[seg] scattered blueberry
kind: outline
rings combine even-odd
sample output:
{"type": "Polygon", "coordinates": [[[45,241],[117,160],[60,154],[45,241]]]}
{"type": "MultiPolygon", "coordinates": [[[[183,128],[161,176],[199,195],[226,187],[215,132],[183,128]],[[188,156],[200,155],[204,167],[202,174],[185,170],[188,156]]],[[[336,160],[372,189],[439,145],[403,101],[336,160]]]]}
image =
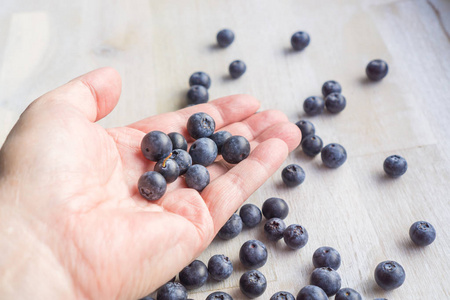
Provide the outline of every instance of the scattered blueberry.
{"type": "Polygon", "coordinates": [[[160,131],[151,131],[144,136],[141,142],[141,150],[145,158],[146,158],[152,161],[157,161],[168,156],[172,151],[172,143],[169,137],[164,133],[160,131]]]}
{"type": "Polygon", "coordinates": [[[325,82],[322,87],[322,93],[324,97],[327,97],[329,94],[334,93],[340,93],[342,92],[342,88],[340,84],[337,82],[333,80],[332,80],[325,82]]]}
{"type": "Polygon", "coordinates": [[[243,224],[242,226],[242,221],[239,215],[235,213],[234,213],[218,232],[218,236],[222,239],[227,240],[231,239],[237,236],[242,230],[243,224]]]}
{"type": "Polygon", "coordinates": [[[192,138],[197,139],[204,137],[209,137],[214,133],[215,127],[215,123],[213,118],[207,114],[203,112],[199,112],[192,115],[188,120],[187,125],[187,129],[189,133],[192,138]]]}
{"type": "Polygon", "coordinates": [[[303,183],[305,179],[305,173],[303,169],[299,166],[295,164],[290,164],[284,168],[281,175],[282,175],[282,179],[286,186],[290,187],[294,187],[299,185],[303,183]]]}
{"type": "Polygon", "coordinates": [[[184,150],[180,149],[174,149],[170,158],[170,159],[174,160],[178,165],[180,170],[180,175],[181,175],[185,174],[187,170],[192,164],[192,159],[188,152],[184,150]]]}
{"type": "Polygon", "coordinates": [[[291,44],[294,50],[300,51],[304,49],[309,45],[310,41],[310,37],[308,33],[301,31],[294,33],[291,38],[291,44]]]}
{"type": "Polygon", "coordinates": [[[304,138],[301,144],[303,152],[307,155],[312,157],[315,156],[321,152],[323,146],[323,142],[321,138],[318,136],[313,134],[304,138]]]}
{"type": "Polygon", "coordinates": [[[247,227],[252,228],[256,226],[260,223],[262,219],[262,215],[261,211],[256,205],[252,204],[246,204],[241,207],[241,208],[239,212],[240,218],[241,216],[242,221],[247,227]]]}
{"type": "Polygon", "coordinates": [[[183,135],[177,132],[172,132],[168,134],[168,138],[169,137],[171,141],[173,146],[173,150],[178,149],[187,150],[187,142],[183,135]]]}
{"type": "Polygon", "coordinates": [[[429,222],[423,221],[418,221],[411,225],[409,232],[409,235],[412,241],[416,244],[420,246],[425,246],[430,245],[434,241],[436,237],[436,233],[435,229],[429,222]]]}
{"type": "Polygon", "coordinates": [[[224,292],[213,292],[207,296],[206,300],[233,300],[233,298],[228,294],[224,292]]]}
{"type": "Polygon", "coordinates": [[[192,86],[196,85],[200,85],[208,89],[210,88],[211,82],[210,76],[204,72],[203,72],[199,71],[201,72],[196,72],[191,75],[189,79],[189,85],[192,86]]]}
{"type": "Polygon", "coordinates": [[[374,81],[378,81],[382,79],[387,75],[388,71],[388,66],[386,62],[382,60],[378,59],[374,60],[373,60],[367,65],[366,70],[366,74],[369,79],[374,81]]]}
{"type": "Polygon", "coordinates": [[[175,181],[178,177],[180,172],[180,170],[179,166],[176,161],[170,159],[171,154],[169,157],[165,158],[162,159],[157,162],[154,167],[154,170],[162,175],[166,181],[166,183],[171,183],[175,181]]]}
{"type": "Polygon", "coordinates": [[[341,286],[341,278],[339,274],[333,269],[328,267],[323,267],[321,268],[316,268],[312,273],[310,279],[310,284],[320,287],[329,297],[337,293],[341,286]]]}
{"type": "Polygon", "coordinates": [[[187,93],[187,103],[190,105],[195,105],[204,103],[208,102],[209,98],[208,90],[204,86],[198,85],[195,85],[191,86],[187,93]]]}
{"type": "Polygon", "coordinates": [[[191,156],[193,164],[199,164],[205,166],[205,167],[211,165],[215,160],[218,154],[217,151],[218,151],[215,142],[208,138],[199,138],[192,144],[189,150],[189,155],[191,156]]]}
{"type": "Polygon", "coordinates": [[[231,276],[231,275],[233,271],[233,265],[231,261],[227,256],[219,254],[218,254],[211,257],[208,262],[208,271],[211,278],[217,281],[221,281],[226,279],[231,276]]]}
{"type": "Polygon", "coordinates": [[[281,291],[277,292],[271,296],[270,300],[295,300],[295,298],[291,293],[284,291],[281,291]]]}
{"type": "Polygon", "coordinates": [[[194,260],[194,261],[184,268],[182,270],[179,274],[179,279],[181,284],[187,289],[193,289],[198,288],[204,285],[207,280],[208,276],[208,270],[206,266],[202,261],[198,260],[194,260]]]}
{"type": "Polygon", "coordinates": [[[314,285],[307,285],[301,289],[297,295],[297,296],[296,300],[328,300],[328,297],[326,293],[319,287],[314,285]]]}
{"type": "Polygon", "coordinates": [[[231,30],[227,29],[222,29],[224,30],[219,31],[217,35],[217,41],[219,45],[220,46],[224,48],[229,46],[229,45],[233,43],[235,36],[233,32],[231,30]]]}
{"type": "Polygon", "coordinates": [[[276,218],[285,219],[287,216],[289,212],[289,208],[287,204],[284,200],[280,198],[273,197],[268,199],[263,203],[262,209],[262,213],[266,219],[276,218]]]}
{"type": "Polygon", "coordinates": [[[157,300],[186,300],[187,298],[187,292],[185,287],[180,283],[174,282],[176,283],[169,282],[164,285],[158,290],[157,295],[157,300]]]}
{"type": "Polygon", "coordinates": [[[236,164],[245,159],[249,156],[250,152],[250,145],[246,138],[239,136],[233,136],[228,138],[223,145],[222,150],[222,156],[227,163],[236,164]]]}
{"type": "Polygon", "coordinates": [[[138,185],[138,189],[141,195],[146,199],[152,201],[160,199],[166,191],[167,185],[166,181],[163,176],[159,173],[154,171],[150,171],[145,173],[139,178],[138,185]]]}
{"type": "Polygon", "coordinates": [[[321,114],[324,110],[325,102],[323,98],[321,97],[316,96],[312,96],[305,99],[303,104],[303,108],[306,114],[313,116],[321,114]]]}
{"type": "Polygon", "coordinates": [[[228,131],[219,131],[210,136],[210,140],[211,139],[216,143],[218,150],[218,155],[222,154],[222,148],[226,140],[232,136],[228,131]]]}
{"type": "Polygon", "coordinates": [[[335,300],[362,300],[362,298],[360,294],[356,291],[354,289],[348,288],[343,288],[338,291],[335,297],[335,300]]]}
{"type": "Polygon", "coordinates": [[[377,265],[374,274],[375,279],[377,283],[382,289],[387,290],[391,290],[395,289],[399,287],[404,283],[406,274],[402,266],[398,263],[394,261],[384,261],[377,265]]]}
{"type": "Polygon", "coordinates": [[[208,171],[205,166],[199,165],[193,165],[191,166],[190,166],[185,174],[185,179],[186,183],[189,188],[192,188],[200,192],[201,191],[209,184],[210,180],[210,176],[208,171]]]}
{"type": "Polygon", "coordinates": [[[235,79],[236,79],[240,77],[244,74],[246,70],[246,66],[245,63],[239,60],[234,60],[229,66],[229,72],[231,77],[235,79]]]}
{"type": "Polygon", "coordinates": [[[239,252],[239,258],[243,266],[249,269],[256,269],[264,266],[267,261],[268,256],[268,252],[266,246],[261,241],[257,240],[249,240],[242,245],[239,252]]]}
{"type": "Polygon", "coordinates": [[[283,233],[283,237],[285,242],[288,247],[295,250],[295,249],[299,249],[303,247],[307,244],[308,240],[308,234],[307,230],[303,226],[296,224],[292,224],[287,227],[283,233]]]}
{"type": "Polygon", "coordinates": [[[315,267],[318,268],[323,267],[327,267],[331,268],[335,270],[338,270],[341,264],[341,257],[338,251],[335,249],[331,247],[324,246],[319,248],[314,252],[312,260],[315,267]]]}
{"type": "Polygon", "coordinates": [[[394,178],[402,176],[407,170],[408,167],[407,162],[404,158],[398,155],[391,155],[385,159],[383,166],[385,173],[394,178]]]}
{"type": "Polygon", "coordinates": [[[272,241],[277,241],[283,238],[283,234],[286,228],[286,226],[283,220],[279,218],[273,218],[266,221],[266,222],[264,226],[264,230],[266,238],[272,241]]]}
{"type": "Polygon", "coordinates": [[[302,142],[307,136],[315,134],[315,128],[313,124],[309,121],[305,120],[301,120],[296,123],[296,124],[301,131],[302,135],[302,142]]]}
{"type": "Polygon", "coordinates": [[[344,147],[339,144],[335,143],[331,143],[333,144],[329,144],[322,149],[321,154],[322,161],[324,165],[330,168],[337,168],[344,164],[347,158],[347,153],[344,147]]]}
{"type": "Polygon", "coordinates": [[[256,270],[252,270],[244,273],[241,277],[239,283],[240,289],[243,294],[252,299],[261,296],[265,291],[267,287],[267,282],[265,277],[260,271],[256,270]]]}
{"type": "Polygon", "coordinates": [[[325,105],[327,109],[330,113],[338,113],[342,111],[343,111],[346,106],[346,99],[342,94],[338,93],[330,93],[325,99],[325,105]]]}

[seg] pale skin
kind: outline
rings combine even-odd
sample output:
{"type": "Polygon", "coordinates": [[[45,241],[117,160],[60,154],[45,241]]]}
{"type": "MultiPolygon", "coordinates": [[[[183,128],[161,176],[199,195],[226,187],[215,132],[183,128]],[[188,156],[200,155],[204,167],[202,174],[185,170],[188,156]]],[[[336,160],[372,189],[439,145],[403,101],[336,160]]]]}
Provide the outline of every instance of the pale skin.
{"type": "Polygon", "coordinates": [[[282,112],[271,110],[255,113],[261,104],[255,99],[246,95],[231,96],[177,111],[150,117],[124,127],[105,129],[95,122],[109,114],[118,102],[121,90],[121,78],[113,68],[103,68],[88,73],[36,99],[24,112],[10,133],[0,152],[0,293],[2,299],[137,299],[150,293],[166,282],[203,251],[211,242],[217,232],[236,209],[281,166],[289,153],[299,145],[302,133],[282,112]],[[145,159],[140,150],[141,139],[148,131],[179,132],[187,138],[186,123],[189,116],[200,111],[208,113],[216,120],[216,130],[228,130],[234,135],[242,135],[250,141],[252,152],[247,159],[234,166],[230,166],[219,159],[208,169],[211,175],[211,183],[200,193],[187,187],[182,177],[169,185],[166,193],[159,201],[150,202],[141,197],[137,189],[137,181],[141,174],[153,169],[154,163],[145,159]]]}

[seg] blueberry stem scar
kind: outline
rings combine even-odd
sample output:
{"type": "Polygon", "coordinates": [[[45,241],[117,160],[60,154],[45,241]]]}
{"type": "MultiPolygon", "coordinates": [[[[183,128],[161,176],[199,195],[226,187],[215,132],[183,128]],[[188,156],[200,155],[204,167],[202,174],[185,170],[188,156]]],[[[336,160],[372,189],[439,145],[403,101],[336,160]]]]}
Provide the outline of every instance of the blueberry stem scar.
{"type": "Polygon", "coordinates": [[[169,156],[166,157],[163,162],[162,167],[165,167],[165,164],[168,159],[172,156],[172,153],[170,153],[169,156]]]}

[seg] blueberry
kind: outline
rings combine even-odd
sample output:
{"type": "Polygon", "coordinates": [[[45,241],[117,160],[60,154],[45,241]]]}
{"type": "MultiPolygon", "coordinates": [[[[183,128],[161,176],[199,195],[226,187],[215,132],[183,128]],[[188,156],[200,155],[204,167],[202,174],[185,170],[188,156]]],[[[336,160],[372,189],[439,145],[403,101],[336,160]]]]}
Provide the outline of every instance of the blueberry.
{"type": "Polygon", "coordinates": [[[241,216],[242,221],[247,227],[252,228],[256,226],[260,223],[262,219],[262,215],[261,211],[256,205],[252,204],[246,204],[241,207],[241,208],[239,212],[240,218],[241,216]]]}
{"type": "Polygon", "coordinates": [[[183,135],[179,134],[181,133],[174,132],[172,132],[168,134],[168,138],[169,137],[171,141],[173,146],[173,150],[178,149],[187,150],[187,142],[183,135]]]}
{"type": "Polygon", "coordinates": [[[340,84],[337,82],[333,80],[331,80],[326,82],[325,82],[322,87],[322,93],[324,97],[325,97],[332,93],[340,93],[342,92],[342,88],[340,84]]]}
{"type": "Polygon", "coordinates": [[[257,240],[249,240],[242,245],[239,252],[239,258],[243,266],[249,269],[256,269],[264,266],[267,261],[268,256],[268,252],[266,246],[261,241],[257,240]]]}
{"type": "Polygon", "coordinates": [[[229,66],[229,72],[231,77],[235,79],[236,79],[240,77],[244,74],[246,70],[246,66],[245,63],[239,60],[234,60],[229,66]]]}
{"type": "Polygon", "coordinates": [[[174,282],[176,283],[169,282],[161,287],[158,291],[157,294],[157,300],[186,300],[187,298],[187,292],[185,287],[180,283],[174,282]]]}
{"type": "Polygon", "coordinates": [[[335,249],[331,247],[324,246],[319,248],[314,252],[312,260],[313,264],[316,268],[324,267],[328,267],[334,269],[334,270],[338,270],[341,264],[341,257],[338,251],[335,249]]]}
{"type": "Polygon", "coordinates": [[[199,85],[204,87],[207,89],[209,89],[211,84],[211,80],[209,75],[204,72],[203,72],[199,71],[201,72],[196,72],[191,75],[189,79],[189,86],[199,85]]]}
{"type": "Polygon", "coordinates": [[[328,267],[323,267],[321,268],[316,268],[312,273],[310,279],[310,284],[320,287],[329,297],[337,293],[341,286],[341,278],[339,274],[333,269],[328,267]]]}
{"type": "Polygon", "coordinates": [[[319,287],[312,285],[307,285],[301,289],[297,295],[297,296],[296,300],[328,300],[328,297],[326,293],[319,287]]]}
{"type": "Polygon", "coordinates": [[[171,183],[175,181],[178,177],[180,172],[180,169],[176,161],[169,159],[171,155],[169,157],[165,158],[162,159],[157,162],[154,167],[154,170],[162,175],[166,181],[166,183],[171,183]]]}
{"type": "Polygon", "coordinates": [[[338,113],[342,111],[343,111],[346,106],[346,99],[342,94],[338,93],[332,93],[325,97],[325,105],[327,109],[330,113],[338,113]]]}
{"type": "Polygon", "coordinates": [[[141,195],[146,199],[152,201],[160,199],[164,195],[166,191],[167,185],[166,181],[163,176],[159,173],[154,171],[150,171],[145,173],[139,178],[138,183],[138,189],[141,195]]]}
{"type": "Polygon", "coordinates": [[[187,289],[195,289],[200,287],[204,285],[207,280],[208,276],[208,270],[206,266],[202,261],[198,260],[194,260],[194,261],[184,268],[182,270],[179,274],[179,279],[181,284],[187,289]]]}
{"type": "Polygon", "coordinates": [[[222,154],[222,148],[226,140],[232,136],[228,131],[219,131],[210,136],[210,140],[211,139],[215,142],[218,149],[218,155],[222,154]]]}
{"type": "Polygon", "coordinates": [[[152,161],[157,161],[168,156],[172,151],[172,143],[169,137],[164,133],[160,131],[151,131],[144,136],[141,142],[141,150],[145,158],[146,158],[152,161]]]}
{"type": "Polygon", "coordinates": [[[227,240],[231,239],[237,236],[242,230],[243,224],[242,226],[242,221],[239,215],[235,213],[234,213],[218,232],[218,236],[222,239],[227,240]]]}
{"type": "Polygon", "coordinates": [[[207,296],[206,300],[233,300],[233,298],[228,294],[224,292],[213,292],[207,296]]]}
{"type": "Polygon", "coordinates": [[[263,203],[262,209],[262,213],[266,219],[276,218],[285,219],[287,216],[289,212],[289,208],[287,204],[284,200],[280,198],[273,197],[268,199],[263,203]]]}
{"type": "Polygon", "coordinates": [[[265,291],[267,287],[267,282],[265,277],[260,271],[256,270],[252,270],[244,273],[241,277],[239,283],[240,289],[243,294],[249,298],[253,299],[262,295],[265,291]]]}
{"type": "Polygon", "coordinates": [[[291,44],[294,50],[300,51],[304,49],[309,45],[310,41],[310,37],[308,33],[301,31],[294,33],[291,38],[291,44]]]}
{"type": "Polygon", "coordinates": [[[187,125],[187,129],[189,133],[192,138],[197,139],[204,137],[209,137],[214,133],[215,127],[215,123],[213,118],[207,114],[203,112],[199,112],[192,115],[188,120],[187,125]]]}
{"type": "Polygon", "coordinates": [[[290,164],[284,168],[281,175],[282,175],[282,179],[286,186],[290,187],[294,187],[299,185],[303,183],[305,179],[305,173],[303,169],[299,166],[295,164],[290,164]]]}
{"type": "Polygon", "coordinates": [[[184,150],[180,149],[174,149],[170,158],[170,159],[174,160],[178,165],[180,170],[180,175],[181,175],[185,174],[187,170],[192,164],[192,159],[188,152],[184,150]]]}
{"type": "Polygon", "coordinates": [[[418,221],[411,225],[409,232],[409,235],[412,241],[416,244],[420,246],[425,246],[430,245],[434,241],[436,237],[436,233],[435,229],[429,222],[423,221],[418,221]]]}
{"type": "Polygon", "coordinates": [[[185,179],[186,183],[189,188],[192,188],[200,192],[201,191],[209,184],[210,180],[210,176],[208,171],[205,166],[199,165],[193,165],[191,166],[190,166],[185,174],[185,179]]]}
{"type": "Polygon", "coordinates": [[[405,279],[405,272],[402,266],[398,263],[394,261],[384,261],[377,265],[374,274],[375,279],[377,283],[382,289],[387,290],[391,290],[395,289],[399,287],[404,283],[405,279]]]}
{"type": "Polygon", "coordinates": [[[222,29],[224,30],[219,31],[217,35],[217,41],[219,45],[219,46],[224,48],[227,47],[233,43],[235,36],[233,32],[231,30],[227,29],[222,29]]]}
{"type": "Polygon", "coordinates": [[[389,176],[394,178],[402,176],[407,170],[408,164],[407,166],[407,161],[402,157],[398,155],[392,155],[388,157],[384,160],[383,166],[384,170],[389,176]]]}
{"type": "Polygon", "coordinates": [[[309,121],[305,120],[301,120],[296,123],[296,124],[301,131],[302,135],[302,142],[307,136],[315,134],[315,126],[309,121]]]}
{"type": "Polygon", "coordinates": [[[388,66],[386,62],[382,60],[378,59],[374,60],[373,60],[367,65],[366,70],[366,74],[369,79],[373,81],[378,81],[382,79],[387,75],[388,71],[388,66]]]}
{"type": "Polygon", "coordinates": [[[291,293],[284,291],[281,291],[277,292],[271,296],[270,300],[295,300],[295,298],[291,293]]]}
{"type": "Polygon", "coordinates": [[[307,244],[308,240],[308,234],[307,230],[303,226],[296,224],[292,224],[287,227],[283,233],[283,237],[285,242],[288,247],[295,250],[295,249],[299,249],[303,247],[307,244]]]}
{"type": "Polygon", "coordinates": [[[347,158],[347,153],[344,147],[339,144],[335,143],[331,143],[333,144],[329,144],[322,149],[321,154],[322,161],[324,165],[330,168],[337,168],[344,164],[347,158]]]}
{"type": "Polygon", "coordinates": [[[278,218],[272,218],[268,220],[267,220],[264,226],[264,230],[266,238],[272,241],[277,241],[283,238],[283,234],[286,228],[286,226],[283,220],[278,218]]]}
{"type": "Polygon", "coordinates": [[[189,149],[189,153],[192,159],[192,164],[199,164],[204,166],[208,166],[212,164],[215,160],[218,154],[217,151],[218,151],[215,142],[208,138],[200,138],[194,142],[189,149]]]}
{"type": "Polygon", "coordinates": [[[362,298],[360,294],[356,291],[354,289],[348,288],[343,288],[338,291],[335,297],[335,300],[362,300],[362,298]]]}
{"type": "Polygon", "coordinates": [[[150,296],[146,296],[146,297],[141,298],[138,300],[156,300],[154,298],[150,296]]]}
{"type": "Polygon", "coordinates": [[[208,90],[204,86],[198,85],[194,85],[188,90],[187,95],[187,103],[190,105],[195,105],[204,103],[208,102],[209,98],[208,90]]]}
{"type": "Polygon", "coordinates": [[[323,141],[322,140],[319,136],[313,134],[304,138],[301,144],[303,152],[307,155],[313,157],[320,153],[322,149],[323,145],[323,141]]]}
{"type": "Polygon", "coordinates": [[[246,138],[239,136],[233,136],[228,138],[223,145],[222,150],[222,156],[227,163],[236,164],[248,157],[250,153],[250,145],[246,138]]]}
{"type": "Polygon", "coordinates": [[[306,114],[313,116],[320,114],[324,111],[325,102],[323,98],[315,96],[312,96],[305,99],[303,104],[303,108],[306,114]]]}
{"type": "Polygon", "coordinates": [[[208,262],[208,271],[211,278],[217,281],[221,281],[226,279],[231,276],[231,275],[233,271],[233,265],[231,261],[227,256],[219,254],[218,254],[211,257],[208,262]]]}

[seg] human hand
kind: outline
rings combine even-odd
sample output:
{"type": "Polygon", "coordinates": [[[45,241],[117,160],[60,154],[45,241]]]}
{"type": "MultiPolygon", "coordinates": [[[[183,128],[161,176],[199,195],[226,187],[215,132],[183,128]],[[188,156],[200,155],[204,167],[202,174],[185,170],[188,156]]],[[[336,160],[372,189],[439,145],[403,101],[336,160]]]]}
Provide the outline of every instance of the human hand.
{"type": "Polygon", "coordinates": [[[118,101],[121,89],[121,81],[117,72],[110,68],[103,68],[86,74],[38,98],[23,113],[6,140],[0,152],[0,252],[0,292],[4,298],[65,299],[77,298],[96,299],[138,299],[165,283],[205,249],[232,213],[277,170],[287,156],[300,142],[300,131],[283,113],[276,111],[265,111],[255,114],[259,107],[258,101],[246,95],[231,96],[177,111],[150,117],[125,127],[105,129],[95,122],[110,113],[118,101]],[[215,118],[217,130],[228,130],[234,135],[244,135],[250,142],[252,151],[249,157],[233,167],[220,160],[208,167],[212,182],[200,193],[187,187],[181,178],[169,185],[166,193],[159,201],[150,202],[141,197],[137,189],[138,178],[145,172],[153,169],[154,163],[144,159],[140,149],[141,138],[149,131],[180,132],[187,138],[186,122],[189,116],[201,110],[215,118]]]}

